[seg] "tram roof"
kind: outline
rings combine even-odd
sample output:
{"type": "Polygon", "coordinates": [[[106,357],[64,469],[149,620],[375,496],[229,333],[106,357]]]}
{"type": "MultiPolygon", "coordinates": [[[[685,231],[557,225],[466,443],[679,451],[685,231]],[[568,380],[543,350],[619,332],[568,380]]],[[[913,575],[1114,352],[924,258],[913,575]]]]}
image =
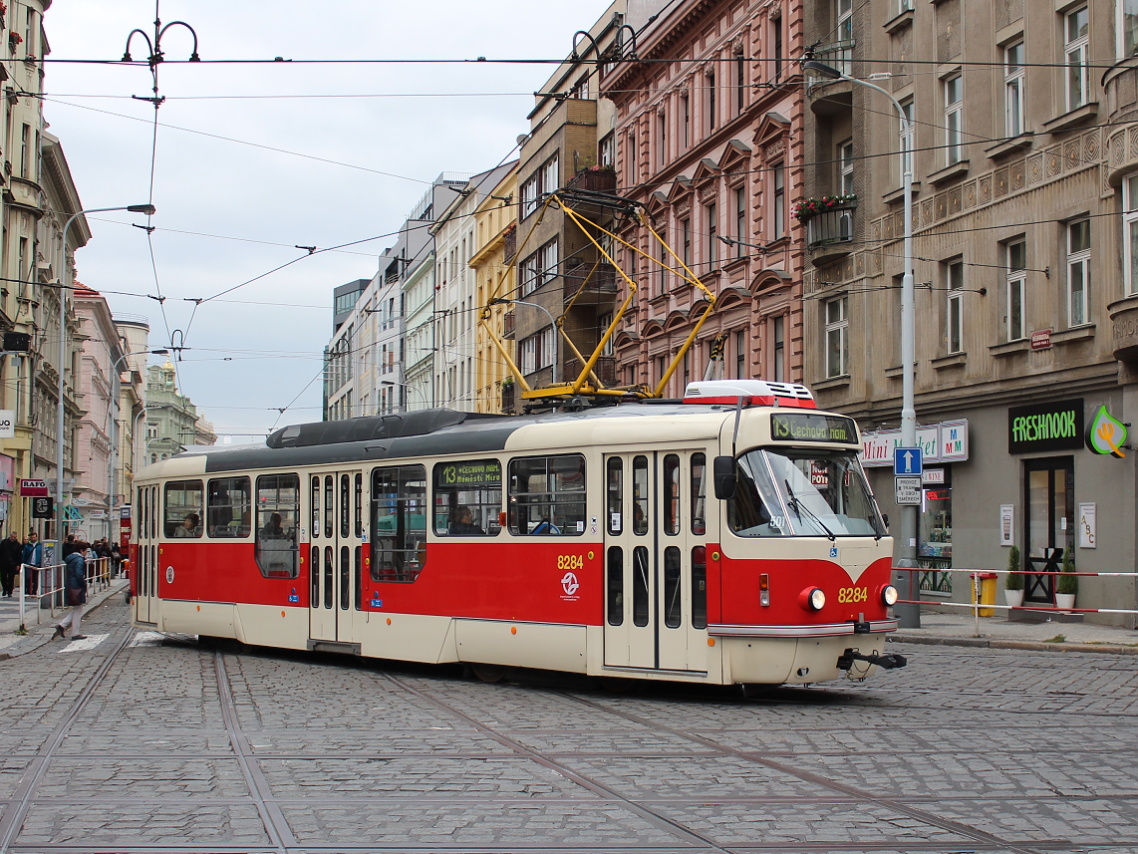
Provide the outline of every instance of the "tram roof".
{"type": "Polygon", "coordinates": [[[372,416],[337,422],[317,422],[284,428],[271,434],[264,444],[195,447],[147,468],[140,476],[175,476],[203,470],[208,473],[260,468],[285,468],[310,465],[325,465],[463,453],[481,453],[512,449],[573,446],[580,447],[596,439],[596,427],[611,441],[624,432],[627,441],[678,440],[715,434],[724,417],[733,416],[735,406],[683,404],[677,401],[643,401],[619,405],[517,416],[467,413],[446,409],[420,411],[399,416],[372,416]],[[632,420],[638,424],[632,433],[617,422],[632,420]],[[655,418],[659,429],[651,429],[640,419],[655,418]]]}

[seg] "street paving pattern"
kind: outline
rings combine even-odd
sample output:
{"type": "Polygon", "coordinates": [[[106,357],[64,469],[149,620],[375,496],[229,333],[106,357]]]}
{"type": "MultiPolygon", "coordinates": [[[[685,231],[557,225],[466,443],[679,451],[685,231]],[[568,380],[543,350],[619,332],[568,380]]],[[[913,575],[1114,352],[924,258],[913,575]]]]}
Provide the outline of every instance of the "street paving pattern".
{"type": "Polygon", "coordinates": [[[765,691],[750,697],[724,689],[642,684],[617,694],[578,678],[523,673],[497,685],[470,681],[455,668],[431,668],[201,644],[129,628],[124,606],[111,604],[92,613],[86,641],[57,641],[2,663],[7,749],[0,765],[0,854],[43,852],[447,852],[624,852],[630,854],[741,852],[834,852],[838,854],[945,854],[949,852],[1138,852],[1138,696],[1132,656],[893,645],[911,660],[904,670],[878,673],[870,682],[765,691]]]}

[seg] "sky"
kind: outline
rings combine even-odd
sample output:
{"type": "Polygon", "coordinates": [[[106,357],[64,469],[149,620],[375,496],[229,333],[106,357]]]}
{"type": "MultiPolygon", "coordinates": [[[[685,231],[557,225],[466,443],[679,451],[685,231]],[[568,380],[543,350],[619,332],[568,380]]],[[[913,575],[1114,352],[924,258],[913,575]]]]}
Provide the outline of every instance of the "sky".
{"type": "Polygon", "coordinates": [[[157,17],[155,0],[55,0],[46,14],[45,121],[59,139],[84,209],[154,203],[150,237],[145,216],[118,211],[87,215],[93,238],[76,255],[79,280],[105,295],[115,316],[149,322],[151,349],[173,348],[179,388],[213,425],[221,442],[254,442],[275,427],[321,419],[323,349],[330,337],[332,291],[338,285],[375,275],[378,254],[395,242],[394,233],[439,173],[478,173],[516,156],[516,138],[527,131],[533,96],[556,67],[552,64],[476,62],[499,59],[561,60],[571,52],[574,32],[592,27],[611,0],[430,0],[418,3],[383,0],[341,0],[327,4],[281,0],[159,0],[157,17]],[[156,127],[147,41],[135,32],[129,45],[134,65],[118,63],[133,29],[154,38],[156,16],[163,24],[156,127]],[[194,35],[176,20],[192,26],[202,62],[188,63],[194,35]],[[468,62],[374,62],[375,60],[469,60],[468,62]]]}

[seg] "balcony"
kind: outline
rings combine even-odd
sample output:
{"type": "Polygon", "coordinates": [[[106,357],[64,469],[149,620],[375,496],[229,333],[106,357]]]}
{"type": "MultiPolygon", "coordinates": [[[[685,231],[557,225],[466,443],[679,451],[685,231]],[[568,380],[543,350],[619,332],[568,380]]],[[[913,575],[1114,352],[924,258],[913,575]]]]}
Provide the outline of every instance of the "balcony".
{"type": "Polygon", "coordinates": [[[616,293],[617,289],[615,268],[605,263],[597,264],[588,261],[575,263],[568,267],[563,275],[565,294],[567,299],[582,290],[577,300],[577,305],[589,305],[611,300],[616,293]]]}
{"type": "Polygon", "coordinates": [[[504,236],[504,259],[508,262],[516,255],[517,245],[517,229],[516,225],[511,225],[504,236]]]}
{"type": "MultiPolygon", "coordinates": [[[[593,372],[605,387],[611,387],[617,385],[617,365],[615,356],[601,356],[594,365],[593,372]]],[[[585,364],[576,358],[567,358],[564,364],[565,370],[565,381],[569,382],[576,380],[585,364]]]]}
{"type": "Polygon", "coordinates": [[[813,264],[818,265],[846,256],[851,251],[854,231],[854,214],[857,208],[857,199],[839,197],[840,201],[824,202],[828,197],[823,197],[824,208],[814,213],[802,211],[797,214],[798,219],[806,224],[807,236],[807,248],[811,252],[813,264]]]}
{"type": "Polygon", "coordinates": [[[503,316],[503,329],[502,336],[506,339],[512,339],[515,337],[516,317],[515,311],[508,311],[503,316]]]}
{"type": "Polygon", "coordinates": [[[566,188],[599,193],[612,194],[616,191],[617,176],[615,171],[610,168],[603,168],[591,167],[579,171],[569,181],[566,188]]]}
{"type": "Polygon", "coordinates": [[[501,387],[501,393],[502,397],[501,410],[503,414],[516,414],[515,405],[515,385],[512,381],[510,384],[503,384],[501,387]]]}
{"type": "MultiPolygon", "coordinates": [[[[805,79],[806,92],[810,99],[811,110],[818,115],[833,115],[850,109],[852,105],[852,90],[854,85],[847,80],[829,78],[807,75],[805,79]]],[[[852,58],[855,41],[846,40],[823,45],[814,49],[811,58],[848,75],[852,75],[852,58]]]]}

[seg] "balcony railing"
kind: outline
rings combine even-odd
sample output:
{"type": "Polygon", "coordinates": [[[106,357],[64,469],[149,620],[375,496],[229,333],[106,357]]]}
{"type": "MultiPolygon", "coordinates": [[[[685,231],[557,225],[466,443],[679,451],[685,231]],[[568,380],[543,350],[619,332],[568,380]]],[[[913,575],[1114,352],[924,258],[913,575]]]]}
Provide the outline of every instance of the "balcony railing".
{"type": "Polygon", "coordinates": [[[516,320],[516,313],[513,311],[509,311],[503,315],[503,338],[511,339],[515,336],[516,320]]]}
{"type": "MultiPolygon", "coordinates": [[[[845,40],[815,47],[810,58],[836,69],[847,76],[852,74],[852,55],[855,42],[851,40],[845,40]]],[[[822,83],[829,83],[834,81],[826,78],[816,78],[811,85],[822,83]]]]}
{"type": "Polygon", "coordinates": [[[568,183],[568,188],[610,194],[615,193],[617,176],[615,171],[611,169],[582,169],[568,183]]]}
{"type": "Polygon", "coordinates": [[[581,297],[600,297],[611,296],[616,293],[616,273],[614,268],[607,264],[595,265],[591,262],[579,262],[568,267],[563,275],[565,285],[565,293],[567,297],[577,293],[583,287],[581,297]]]}
{"type": "Polygon", "coordinates": [[[502,385],[501,389],[502,399],[501,411],[505,414],[515,414],[515,385],[511,383],[510,385],[502,385]]]}
{"type": "Polygon", "coordinates": [[[506,261],[510,260],[516,255],[517,243],[517,227],[512,225],[505,235],[504,242],[504,257],[506,261]]]}
{"type": "Polygon", "coordinates": [[[854,214],[857,207],[856,200],[838,204],[826,210],[813,215],[805,221],[807,232],[807,245],[809,250],[814,251],[852,242],[853,238],[854,214]]]}
{"type": "MultiPolygon", "coordinates": [[[[617,385],[617,365],[615,356],[601,356],[594,365],[593,372],[604,386],[610,387],[617,385]]],[[[583,363],[573,356],[565,360],[565,377],[567,381],[575,380],[583,368],[583,363]]]]}

